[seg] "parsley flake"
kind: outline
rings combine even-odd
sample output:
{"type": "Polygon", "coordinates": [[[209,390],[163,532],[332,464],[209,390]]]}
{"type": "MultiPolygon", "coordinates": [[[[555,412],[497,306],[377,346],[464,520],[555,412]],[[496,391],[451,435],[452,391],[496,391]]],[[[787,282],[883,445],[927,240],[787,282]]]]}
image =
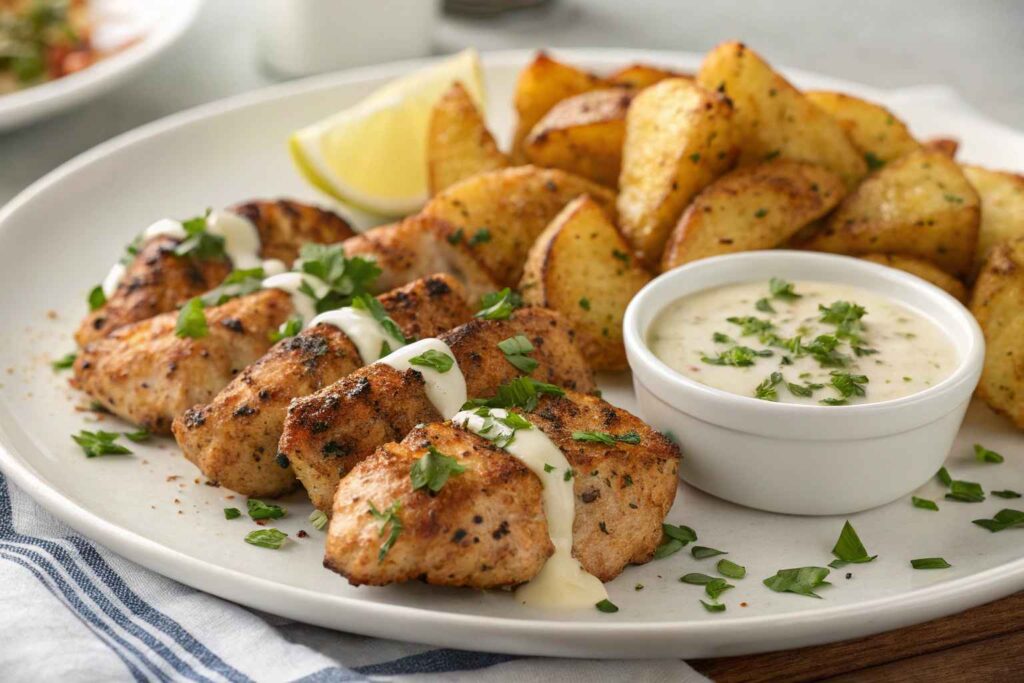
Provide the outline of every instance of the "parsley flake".
{"type": "Polygon", "coordinates": [[[517,335],[508,338],[498,343],[498,346],[505,356],[506,360],[517,369],[523,373],[528,374],[534,370],[540,363],[527,355],[535,350],[534,347],[526,336],[522,335],[517,335]]]}
{"type": "Polygon", "coordinates": [[[837,559],[828,565],[833,568],[839,568],[850,563],[866,563],[875,560],[877,555],[869,556],[861,540],[849,521],[846,521],[842,529],[839,537],[831,552],[837,559]]]}
{"type": "Polygon", "coordinates": [[[746,571],[745,567],[723,558],[716,565],[716,570],[724,576],[734,579],[742,579],[746,576],[746,571]]]}
{"type": "Polygon", "coordinates": [[[615,613],[619,611],[619,607],[607,599],[603,599],[595,604],[596,609],[601,612],[606,613],[615,613]]]}
{"type": "Polygon", "coordinates": [[[986,448],[980,444],[975,443],[973,447],[975,458],[978,462],[997,464],[1004,462],[1004,458],[1001,454],[986,448]]]}
{"type": "Polygon", "coordinates": [[[247,501],[248,513],[251,519],[255,520],[268,519],[278,519],[285,516],[286,510],[280,506],[273,504],[268,504],[258,499],[250,498],[247,501]]]}
{"type": "Polygon", "coordinates": [[[410,477],[414,491],[425,488],[434,493],[439,492],[447,482],[450,476],[456,476],[465,472],[467,468],[460,464],[456,459],[441,452],[432,445],[428,445],[427,453],[413,463],[410,470],[410,477]]]}
{"type": "Polygon", "coordinates": [[[763,580],[764,585],[774,592],[787,592],[821,599],[814,591],[817,587],[831,585],[825,580],[830,572],[828,568],[811,566],[809,567],[795,568],[778,570],[776,575],[763,580]]]}
{"type": "Polygon", "coordinates": [[[431,349],[428,349],[422,354],[413,357],[409,359],[409,364],[424,367],[430,367],[439,373],[443,374],[451,370],[455,363],[454,359],[451,355],[431,349]]]}
{"type": "Polygon", "coordinates": [[[52,362],[51,366],[55,372],[71,368],[77,357],[77,352],[69,352],[59,359],[52,362]]]}
{"type": "Polygon", "coordinates": [[[619,435],[615,435],[607,432],[597,431],[573,431],[572,437],[575,441],[597,443],[610,446],[618,442],[636,445],[640,443],[641,439],[638,433],[634,429],[619,435]]]}
{"type": "Polygon", "coordinates": [[[993,533],[1002,531],[1010,528],[1024,526],[1024,511],[1012,509],[1002,509],[991,519],[982,519],[972,520],[973,523],[986,529],[993,533]]]}
{"type": "Polygon", "coordinates": [[[250,532],[245,538],[245,542],[255,546],[278,550],[289,536],[274,527],[268,529],[261,529],[250,532]]]}
{"type": "Polygon", "coordinates": [[[383,536],[387,533],[388,537],[380,546],[378,554],[378,562],[382,562],[388,552],[397,540],[403,529],[402,523],[399,516],[400,506],[400,501],[395,501],[383,512],[379,511],[370,501],[369,506],[369,512],[380,525],[379,536],[383,536]]]}
{"type": "Polygon", "coordinates": [[[205,314],[203,301],[198,297],[194,297],[183,306],[179,312],[175,329],[175,335],[180,338],[189,338],[196,339],[208,336],[209,330],[205,314]]]}
{"type": "Polygon", "coordinates": [[[486,294],[481,299],[480,309],[474,316],[486,320],[504,320],[509,318],[514,311],[523,305],[521,296],[509,288],[505,288],[497,292],[486,294]]]}
{"type": "Polygon", "coordinates": [[[322,530],[325,528],[329,521],[327,516],[322,510],[315,510],[309,515],[308,520],[315,529],[322,530]]]}
{"type": "Polygon", "coordinates": [[[126,447],[115,442],[121,435],[115,432],[81,430],[78,434],[70,436],[82,449],[88,458],[106,455],[112,455],[131,454],[131,450],[126,447]]]}
{"type": "Polygon", "coordinates": [[[769,377],[764,380],[755,388],[754,397],[761,400],[774,401],[778,400],[777,386],[784,381],[781,372],[772,372],[769,377]]]}
{"type": "Polygon", "coordinates": [[[237,508],[232,507],[228,508],[223,509],[224,516],[226,520],[230,520],[238,518],[241,516],[241,511],[237,508]]]}
{"type": "Polygon", "coordinates": [[[912,559],[910,562],[913,569],[923,570],[930,569],[943,569],[952,567],[947,561],[940,557],[934,557],[932,558],[926,558],[912,559]]]}
{"type": "Polygon", "coordinates": [[[90,311],[94,311],[104,306],[107,302],[107,298],[101,285],[97,285],[90,290],[87,296],[87,301],[90,311]]]}
{"type": "Polygon", "coordinates": [[[917,508],[930,510],[933,511],[939,511],[939,507],[933,500],[921,498],[914,496],[912,498],[912,505],[917,508]]]}

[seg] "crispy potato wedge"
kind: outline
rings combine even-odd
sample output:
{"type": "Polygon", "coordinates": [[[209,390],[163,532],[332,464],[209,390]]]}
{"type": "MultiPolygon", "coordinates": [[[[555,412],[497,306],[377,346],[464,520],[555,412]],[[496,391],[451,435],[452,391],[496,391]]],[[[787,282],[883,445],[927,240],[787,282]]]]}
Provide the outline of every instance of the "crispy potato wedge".
{"type": "Polygon", "coordinates": [[[826,168],[806,162],[780,159],[737,169],[721,177],[697,195],[677,224],[663,254],[661,270],[669,270],[691,261],[719,254],[772,248],[782,245],[799,230],[832,210],[847,195],[842,180],[826,168]]]}
{"type": "Polygon", "coordinates": [[[605,86],[604,80],[595,75],[555,60],[541,51],[520,73],[517,81],[513,102],[517,117],[516,127],[513,135],[512,152],[513,158],[518,161],[523,160],[522,145],[527,136],[541,118],[557,103],[569,97],[605,86]]]}
{"type": "Polygon", "coordinates": [[[981,218],[975,260],[976,269],[980,269],[988,253],[995,245],[1019,237],[1024,237],[1024,175],[991,170],[975,166],[963,166],[962,170],[967,179],[979,194],[981,201],[981,218]]]}
{"type": "Polygon", "coordinates": [[[599,205],[588,196],[581,196],[566,205],[531,247],[520,287],[525,302],[556,310],[569,320],[577,333],[577,340],[584,355],[594,370],[621,370],[627,367],[622,335],[622,322],[626,307],[637,291],[650,281],[652,276],[631,254],[628,244],[599,205]]]}
{"type": "Polygon", "coordinates": [[[738,152],[735,142],[731,107],[726,99],[683,79],[665,79],[637,94],[627,112],[618,208],[621,229],[643,263],[653,268],[658,265],[667,239],[685,207],[696,194],[732,166],[738,152]]]}
{"type": "Polygon", "coordinates": [[[860,257],[863,259],[913,274],[931,283],[944,290],[959,301],[966,303],[967,299],[967,291],[963,282],[950,275],[931,262],[918,258],[892,254],[870,254],[860,257]]]}
{"type": "Polygon", "coordinates": [[[929,149],[941,152],[953,160],[955,158],[959,148],[959,142],[957,139],[944,137],[933,137],[924,141],[923,146],[929,149]]]}
{"type": "Polygon", "coordinates": [[[805,97],[838,121],[850,140],[864,158],[870,170],[875,170],[885,164],[920,148],[921,144],[912,136],[906,125],[887,109],[877,104],[843,93],[828,91],[807,91],[805,97]]]}
{"type": "Polygon", "coordinates": [[[529,161],[539,166],[559,168],[610,187],[617,187],[621,165],[626,115],[633,96],[629,90],[619,88],[590,91],[565,99],[554,106],[535,126],[523,143],[523,151],[529,161]]]}
{"type": "Polygon", "coordinates": [[[729,42],[718,45],[708,53],[696,77],[696,82],[708,90],[720,92],[732,100],[735,111],[734,121],[739,133],[742,164],[754,163],[778,156],[813,162],[827,167],[842,178],[848,189],[852,189],[866,174],[867,166],[862,156],[851,142],[839,122],[809,100],[758,55],[741,43],[729,42]]]}
{"type": "Polygon", "coordinates": [[[631,88],[638,90],[648,87],[668,78],[686,78],[692,80],[693,75],[674,71],[642,63],[636,63],[617,70],[605,79],[609,84],[631,88]]]}
{"type": "Polygon", "coordinates": [[[814,234],[803,246],[811,249],[855,255],[870,253],[893,253],[924,258],[957,277],[965,278],[971,270],[976,249],[980,211],[980,198],[956,163],[940,152],[921,149],[886,165],[866,179],[833,213],[823,229],[814,234]]]}
{"type": "Polygon", "coordinates": [[[977,393],[994,410],[1009,417],[1018,427],[1024,429],[1024,237],[995,245],[989,254],[979,274],[972,293],[970,309],[977,319],[984,333],[986,341],[985,363],[977,393]]]}
{"type": "Polygon", "coordinates": [[[544,169],[533,166],[521,166],[479,174],[454,185],[430,199],[420,215],[442,220],[445,227],[445,238],[453,244],[464,244],[484,270],[501,286],[515,286],[520,280],[529,249],[535,240],[566,204],[580,195],[589,194],[614,220],[615,193],[610,189],[557,169],[544,169]]]}
{"type": "Polygon", "coordinates": [[[509,165],[508,158],[499,149],[488,129],[481,113],[461,83],[457,82],[434,104],[429,123],[427,145],[428,185],[431,196],[459,181],[482,172],[503,168],[509,165]]]}

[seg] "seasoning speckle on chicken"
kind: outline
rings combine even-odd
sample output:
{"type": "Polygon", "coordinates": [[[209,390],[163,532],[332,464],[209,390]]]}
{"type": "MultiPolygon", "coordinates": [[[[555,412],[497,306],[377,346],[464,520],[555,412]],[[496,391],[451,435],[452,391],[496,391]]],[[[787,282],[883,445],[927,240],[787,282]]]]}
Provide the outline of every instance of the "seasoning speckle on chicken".
{"type": "MultiPolygon", "coordinates": [[[[491,588],[519,585],[535,577],[553,551],[547,528],[539,478],[495,443],[447,423],[433,423],[414,428],[400,443],[387,443],[356,465],[337,487],[325,553],[325,566],[347,577],[352,584],[381,585],[418,579],[437,585],[491,588]],[[433,493],[425,488],[413,490],[410,467],[428,452],[428,446],[456,460],[465,469],[433,493]],[[371,503],[376,510],[394,509],[402,531],[381,558],[381,523],[369,512],[371,503]]],[[[573,554],[585,570],[604,581],[613,580],[627,565],[649,561],[662,537],[662,521],[672,505],[677,487],[678,447],[636,417],[593,396],[567,391],[565,397],[545,396],[526,418],[556,444],[574,469],[575,516],[573,526],[573,554]],[[596,430],[614,434],[635,433],[636,439],[611,445],[574,439],[573,433],[596,430]]]]}

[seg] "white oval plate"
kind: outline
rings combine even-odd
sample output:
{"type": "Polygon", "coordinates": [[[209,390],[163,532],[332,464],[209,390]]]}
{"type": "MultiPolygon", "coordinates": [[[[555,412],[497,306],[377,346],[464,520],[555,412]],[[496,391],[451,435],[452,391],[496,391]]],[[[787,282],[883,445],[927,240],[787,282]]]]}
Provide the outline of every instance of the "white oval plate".
{"type": "MultiPolygon", "coordinates": [[[[876,562],[834,572],[821,600],[770,592],[760,582],[780,568],[827,564],[844,519],[792,517],[748,510],[683,486],[669,520],[696,528],[701,544],[729,551],[729,558],[747,567],[748,576],[723,596],[728,612],[708,615],[699,604],[702,588],[678,583],[677,577],[692,570],[713,573],[714,560],[696,561],[686,552],[625,571],[608,589],[621,610],[612,616],[591,609],[569,615],[526,610],[504,593],[438,589],[420,585],[357,589],[321,567],[321,539],[305,520],[311,508],[296,495],[286,502],[291,514],[278,525],[294,539],[277,552],[246,545],[241,539],[254,525],[246,518],[226,522],[221,508],[245,504],[225,490],[206,486],[170,440],[136,447],[134,456],[86,459],[68,435],[97,425],[73,406],[85,404],[47,364],[72,348],[71,332],[84,310],[84,295],[139,229],[160,216],[182,217],[246,198],[285,195],[318,200],[293,171],[284,143],[290,130],[355,102],[386,80],[422,64],[411,62],[338,74],[280,86],[173,116],[112,140],[66,164],[29,188],[0,212],[0,463],[10,478],[68,524],[127,557],[176,580],[245,605],[306,622],[354,632],[453,647],[522,654],[600,657],[708,657],[794,647],[866,635],[954,612],[1024,589],[1024,550],[1020,529],[993,535],[970,522],[1016,502],[992,498],[981,504],[946,503],[939,483],[925,484],[918,495],[939,500],[940,513],[912,508],[909,498],[851,518],[876,562]],[[942,555],[955,566],[945,571],[911,571],[909,559],[942,555]],[[304,527],[311,537],[295,539],[304,527]]],[[[1024,136],[983,120],[947,96],[894,97],[865,88],[794,73],[799,84],[843,88],[890,102],[921,135],[952,133],[962,138],[968,158],[998,166],[1024,158],[1024,136]]],[[[982,482],[986,489],[1024,489],[1024,457],[1021,436],[979,404],[974,407],[947,465],[956,477],[982,482]],[[970,452],[977,441],[1008,456],[1003,465],[977,465],[970,452]]],[[[530,56],[525,52],[489,54],[485,59],[493,128],[504,133],[511,129],[510,98],[517,70],[530,56]]],[[[607,69],[638,59],[693,69],[697,56],[604,50],[563,52],[564,58],[594,69],[607,69]]],[[[607,398],[629,409],[633,401],[628,376],[603,378],[607,398]]],[[[109,417],[98,426],[124,429],[109,417]]]]}
{"type": "Polygon", "coordinates": [[[117,50],[112,54],[79,72],[29,88],[0,96],[0,131],[11,129],[49,116],[101,95],[126,79],[176,41],[192,23],[203,0],[92,0],[91,7],[94,23],[94,43],[101,49],[117,50]]]}

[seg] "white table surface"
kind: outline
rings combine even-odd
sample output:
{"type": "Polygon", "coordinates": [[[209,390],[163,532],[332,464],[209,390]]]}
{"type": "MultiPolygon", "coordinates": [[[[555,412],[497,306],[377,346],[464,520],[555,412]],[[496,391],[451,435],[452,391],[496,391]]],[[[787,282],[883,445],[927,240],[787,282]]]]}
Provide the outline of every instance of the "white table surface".
{"type": "MultiPolygon", "coordinates": [[[[856,3],[821,0],[777,0],[773,2],[665,0],[558,0],[550,5],[489,20],[444,19],[436,30],[436,51],[443,54],[471,44],[482,50],[519,47],[564,46],[629,47],[702,51],[727,38],[743,39],[774,62],[882,87],[942,83],[954,87],[979,111],[1010,126],[1024,126],[1024,43],[1020,31],[1024,23],[1024,2],[1013,0],[979,0],[971,3],[952,0],[861,0],[856,3]]],[[[23,129],[0,134],[0,203],[5,202],[33,181],[70,158],[115,135],[177,111],[276,82],[260,65],[257,22],[258,0],[209,0],[195,25],[183,39],[137,77],[109,95],[73,111],[23,129]]]]}

